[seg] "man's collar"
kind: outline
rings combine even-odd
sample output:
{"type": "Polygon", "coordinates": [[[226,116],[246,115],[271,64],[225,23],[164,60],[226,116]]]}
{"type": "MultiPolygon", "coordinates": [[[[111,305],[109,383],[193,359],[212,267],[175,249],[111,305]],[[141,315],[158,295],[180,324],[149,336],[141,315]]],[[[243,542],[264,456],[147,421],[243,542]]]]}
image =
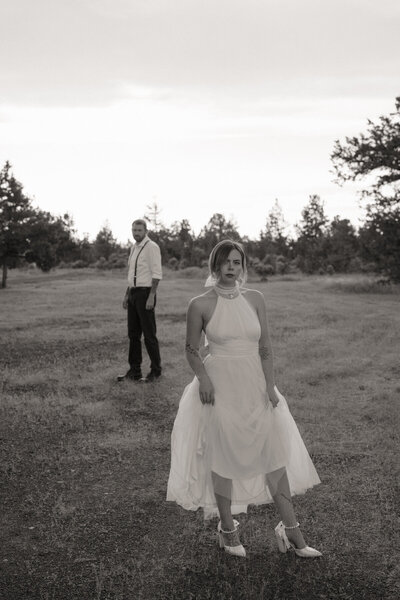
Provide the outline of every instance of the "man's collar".
{"type": "Polygon", "coordinates": [[[150,239],[147,234],[139,244],[136,241],[136,246],[139,248],[143,246],[146,242],[150,240],[150,239]]]}

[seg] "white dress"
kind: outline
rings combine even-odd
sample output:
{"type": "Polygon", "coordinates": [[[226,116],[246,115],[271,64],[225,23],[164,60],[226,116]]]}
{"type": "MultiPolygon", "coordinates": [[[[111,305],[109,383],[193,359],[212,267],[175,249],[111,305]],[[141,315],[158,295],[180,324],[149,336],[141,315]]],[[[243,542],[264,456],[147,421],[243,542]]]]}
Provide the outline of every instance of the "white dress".
{"type": "Polygon", "coordinates": [[[176,502],[187,510],[204,509],[204,517],[209,518],[218,514],[214,492],[231,499],[233,514],[247,511],[247,505],[272,502],[273,487],[285,467],[292,495],[303,493],[320,481],[285,399],[278,391],[279,403],[275,409],[268,398],[259,352],[260,324],[256,312],[241,292],[234,300],[218,296],[217,305],[206,330],[210,353],[203,363],[214,387],[215,405],[202,405],[199,395],[199,383],[197,377],[184,389],[171,436],[171,466],[166,500],[176,502]]]}

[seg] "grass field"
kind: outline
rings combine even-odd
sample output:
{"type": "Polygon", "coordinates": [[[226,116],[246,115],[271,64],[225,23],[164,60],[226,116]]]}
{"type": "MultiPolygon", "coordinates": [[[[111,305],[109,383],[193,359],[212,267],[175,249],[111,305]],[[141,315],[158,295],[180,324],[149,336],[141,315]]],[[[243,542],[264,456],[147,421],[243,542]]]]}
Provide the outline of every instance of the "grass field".
{"type": "Polygon", "coordinates": [[[115,376],[126,369],[127,344],[125,314],[120,306],[125,287],[122,273],[86,271],[57,271],[49,275],[11,272],[8,288],[0,291],[1,415],[1,497],[0,598],[5,600],[40,599],[126,600],[155,599],[394,600],[400,597],[398,543],[399,538],[398,481],[399,413],[400,383],[399,379],[400,299],[399,293],[365,293],[367,289],[325,278],[290,278],[250,284],[266,293],[279,388],[285,394],[323,483],[294,502],[307,540],[325,553],[321,560],[309,561],[278,553],[272,534],[278,519],[274,506],[252,508],[240,518],[242,538],[249,554],[246,561],[230,557],[216,547],[215,521],[204,524],[201,512],[191,513],[164,501],[169,467],[169,438],[180,395],[192,376],[183,354],[187,299],[203,291],[201,280],[167,279],[160,286],[157,315],[164,370],[163,378],[154,384],[115,383],[115,376]]]}

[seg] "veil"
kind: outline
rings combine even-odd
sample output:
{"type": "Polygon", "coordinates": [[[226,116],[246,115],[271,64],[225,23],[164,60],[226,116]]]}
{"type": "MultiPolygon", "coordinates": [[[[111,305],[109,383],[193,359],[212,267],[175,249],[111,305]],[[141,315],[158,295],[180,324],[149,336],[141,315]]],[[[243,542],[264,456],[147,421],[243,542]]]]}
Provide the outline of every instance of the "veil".
{"type": "MultiPolygon", "coordinates": [[[[204,287],[212,287],[216,285],[217,284],[217,280],[214,274],[210,272],[209,272],[208,276],[205,282],[204,287]]],[[[237,282],[239,286],[239,288],[241,288],[245,285],[247,278],[247,270],[243,271],[237,282]]]]}
{"type": "Polygon", "coordinates": [[[216,276],[210,273],[209,274],[205,282],[204,287],[213,287],[217,282],[216,276]]]}

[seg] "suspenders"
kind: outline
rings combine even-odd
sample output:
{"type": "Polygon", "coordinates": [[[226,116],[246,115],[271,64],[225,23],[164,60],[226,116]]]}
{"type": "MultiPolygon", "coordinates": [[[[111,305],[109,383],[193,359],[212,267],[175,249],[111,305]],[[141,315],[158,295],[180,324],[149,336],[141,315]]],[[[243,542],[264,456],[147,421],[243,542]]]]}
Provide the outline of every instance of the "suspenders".
{"type": "Polygon", "coordinates": [[[147,240],[145,244],[141,247],[136,257],[135,261],[134,274],[133,283],[133,287],[136,287],[137,272],[137,268],[138,260],[140,254],[144,248],[147,244],[149,240],[147,240]]]}

